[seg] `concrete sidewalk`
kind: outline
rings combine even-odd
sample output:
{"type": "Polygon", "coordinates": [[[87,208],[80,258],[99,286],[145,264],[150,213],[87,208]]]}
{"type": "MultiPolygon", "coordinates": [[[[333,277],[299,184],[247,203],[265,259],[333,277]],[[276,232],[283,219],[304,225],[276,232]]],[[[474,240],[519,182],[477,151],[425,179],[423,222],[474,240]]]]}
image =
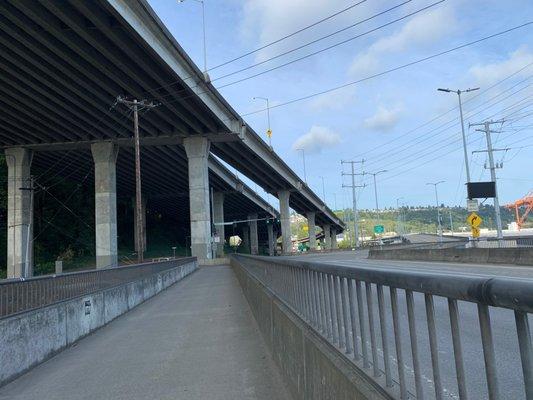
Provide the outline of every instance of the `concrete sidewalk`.
{"type": "Polygon", "coordinates": [[[188,399],[197,400],[240,399],[291,399],[263,341],[237,280],[229,266],[204,268],[143,304],[6,386],[0,389],[0,399],[94,400],[113,399],[188,399]]]}

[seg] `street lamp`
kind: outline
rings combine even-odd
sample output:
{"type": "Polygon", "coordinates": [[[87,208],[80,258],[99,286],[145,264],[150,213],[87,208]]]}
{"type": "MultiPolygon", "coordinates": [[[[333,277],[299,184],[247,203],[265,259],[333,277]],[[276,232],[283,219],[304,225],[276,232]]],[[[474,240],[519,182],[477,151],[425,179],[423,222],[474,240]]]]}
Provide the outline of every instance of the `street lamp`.
{"type": "Polygon", "coordinates": [[[269,99],[265,97],[253,97],[254,101],[258,99],[266,101],[267,109],[267,116],[268,126],[267,135],[268,139],[269,147],[272,148],[271,139],[272,133],[270,121],[270,112],[269,99]]]}
{"type": "Polygon", "coordinates": [[[374,186],[375,198],[376,212],[378,216],[378,223],[380,219],[379,215],[379,211],[378,198],[377,189],[376,176],[382,173],[388,172],[388,170],[381,170],[379,171],[374,173],[364,172],[363,174],[373,175],[374,186]]]}
{"type": "Polygon", "coordinates": [[[458,95],[460,114],[461,125],[462,131],[462,138],[464,154],[465,165],[466,171],[467,183],[470,183],[470,174],[468,158],[466,138],[464,125],[463,114],[462,108],[461,93],[466,93],[474,91],[479,90],[479,86],[478,88],[470,88],[462,91],[461,89],[455,90],[440,88],[436,90],[449,93],[455,93],[458,95]]]}
{"type": "Polygon", "coordinates": [[[442,242],[442,230],[440,212],[440,208],[439,204],[437,186],[440,184],[446,182],[444,181],[438,181],[440,182],[430,183],[426,183],[426,185],[432,185],[434,186],[436,201],[437,210],[438,226],[438,232],[441,244],[442,242]]]}
{"type": "Polygon", "coordinates": [[[405,198],[401,197],[396,199],[397,208],[398,212],[398,230],[401,237],[403,234],[404,226],[403,228],[402,214],[401,214],[399,201],[405,198]]]}
{"type": "MultiPolygon", "coordinates": [[[[207,60],[206,39],[206,34],[205,13],[205,1],[203,0],[192,0],[194,1],[201,4],[202,6],[202,14],[203,36],[203,41],[204,63],[204,79],[209,82],[209,77],[207,71],[207,60]]],[[[177,0],[178,3],[183,3],[187,0],[177,0]]]]}
{"type": "Polygon", "coordinates": [[[306,168],[305,152],[304,148],[298,148],[297,151],[301,151],[302,153],[303,160],[303,164],[304,180],[307,185],[306,168]]]}
{"type": "Polygon", "coordinates": [[[322,182],[322,189],[323,199],[324,203],[326,203],[325,190],[325,185],[324,180],[325,180],[324,176],[318,176],[321,178],[322,182]]]}

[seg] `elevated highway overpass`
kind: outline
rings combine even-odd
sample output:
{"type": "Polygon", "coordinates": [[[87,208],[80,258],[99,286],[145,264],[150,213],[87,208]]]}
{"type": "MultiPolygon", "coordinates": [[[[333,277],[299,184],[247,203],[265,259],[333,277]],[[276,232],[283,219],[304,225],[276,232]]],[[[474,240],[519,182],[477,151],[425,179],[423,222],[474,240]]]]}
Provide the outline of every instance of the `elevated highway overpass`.
{"type": "MultiPolygon", "coordinates": [[[[142,169],[144,194],[155,206],[176,217],[177,223],[184,223],[190,232],[192,253],[200,258],[210,258],[214,225],[211,210],[211,198],[217,199],[215,220],[252,219],[277,215],[273,209],[229,173],[226,167],[213,156],[240,171],[280,200],[281,233],[284,251],[291,251],[289,208],[307,216],[314,230],[315,223],[333,235],[343,230],[344,225],[324,203],[243,120],[195,65],[164,26],[145,0],[50,1],[8,0],[0,4],[0,120],[0,145],[5,151],[11,181],[23,185],[9,185],[9,227],[8,264],[12,270],[10,276],[20,276],[25,262],[27,243],[31,236],[29,191],[20,191],[30,180],[32,164],[45,169],[71,165],[95,164],[97,266],[116,264],[116,197],[133,195],[133,157],[131,133],[131,115],[114,101],[118,95],[156,101],[159,106],[141,116],[142,169]]],[[[265,225],[250,222],[252,252],[256,252],[258,240],[274,242],[265,225]]]]}

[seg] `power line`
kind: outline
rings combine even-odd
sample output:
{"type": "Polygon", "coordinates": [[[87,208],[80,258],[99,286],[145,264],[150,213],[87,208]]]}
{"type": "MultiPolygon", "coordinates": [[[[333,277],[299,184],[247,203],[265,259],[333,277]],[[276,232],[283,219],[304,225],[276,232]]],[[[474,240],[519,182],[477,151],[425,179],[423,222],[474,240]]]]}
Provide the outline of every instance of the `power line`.
{"type": "MultiPolygon", "coordinates": [[[[351,86],[406,68],[453,52],[473,45],[505,34],[527,26],[533,23],[532,21],[522,24],[470,42],[465,43],[438,53],[392,68],[386,70],[366,77],[337,86],[284,102],[276,104],[270,107],[271,109],[283,107],[288,105],[342,89],[351,86]]],[[[240,116],[247,116],[257,114],[265,111],[267,109],[262,109],[244,114],[240,116]]],[[[218,88],[226,87],[243,81],[251,78],[245,78],[222,86],[218,88]]]]}
{"type": "MultiPolygon", "coordinates": [[[[266,44],[262,46],[248,52],[244,54],[217,65],[213,67],[208,70],[209,71],[216,69],[229,64],[253,54],[265,49],[271,46],[296,35],[318,25],[339,15],[348,11],[367,1],[364,0],[357,3],[353,4],[318,21],[298,30],[266,44]]],[[[413,0],[409,0],[401,4],[405,4],[413,0]]],[[[348,27],[343,29],[345,30],[350,28],[348,27]]]]}
{"type": "MultiPolygon", "coordinates": [[[[229,77],[264,64],[297,51],[347,30],[400,7],[412,0],[409,0],[374,15],[344,28],[304,44],[292,49],[279,54],[238,70],[215,78],[212,82],[229,77]]],[[[440,0],[434,3],[389,22],[367,31],[314,52],[270,69],[269,72],[286,66],[321,53],[347,43],[396,23],[426,10],[446,1],[447,0],[440,0]]]]}
{"type": "MultiPolygon", "coordinates": [[[[451,126],[444,128],[437,133],[423,139],[420,139],[431,133],[447,125],[456,119],[453,119],[433,129],[422,135],[416,137],[400,146],[395,148],[395,156],[407,150],[413,150],[413,147],[418,145],[431,139],[459,124],[458,122],[454,122],[451,126]],[[409,145],[409,147],[405,146],[409,145]]],[[[414,153],[400,158],[396,161],[390,162],[391,157],[390,157],[389,153],[385,152],[379,155],[372,157],[375,160],[368,163],[366,165],[374,165],[379,163],[380,167],[392,165],[405,159],[413,157],[418,157],[418,153],[416,150],[414,153]],[[388,164],[380,164],[383,158],[389,160],[388,164]]],[[[470,112],[467,116],[467,118],[471,118],[485,111],[500,102],[514,96],[518,92],[523,89],[523,88],[515,92],[493,104],[475,113],[470,112]]],[[[431,146],[435,146],[445,142],[451,138],[447,137],[442,140],[432,143],[431,146]]],[[[482,106],[487,103],[482,103],[475,107],[474,110],[482,106]]],[[[499,96],[498,95],[487,101],[487,102],[499,96]]],[[[454,143],[457,140],[453,140],[454,143]]],[[[425,146],[429,148],[429,145],[425,146]]]]}
{"type": "MultiPolygon", "coordinates": [[[[69,195],[66,199],[65,202],[66,203],[73,197],[75,193],[76,193],[82,188],[84,184],[91,172],[91,168],[89,171],[81,181],[76,187],[69,195]]],[[[55,218],[59,215],[60,211],[61,210],[57,210],[55,214],[52,217],[50,221],[46,221],[46,222],[49,226],[55,218]]],[[[34,236],[32,240],[35,241],[40,235],[46,231],[46,228],[44,228],[35,236],[34,236]]]]}
{"type": "MultiPolygon", "coordinates": [[[[349,42],[377,31],[386,27],[430,8],[447,0],[439,0],[439,1],[387,23],[365,32],[322,49],[266,70],[249,77],[243,78],[246,80],[265,74],[292,64],[316,55],[349,42]]],[[[410,0],[405,2],[374,15],[349,26],[292,49],[282,53],[233,72],[211,79],[211,83],[237,74],[261,65],[316,43],[351,28],[391,11],[413,0],[410,0]]],[[[195,84],[194,86],[174,92],[170,92],[162,97],[163,98],[178,95],[188,90],[200,86],[195,84]]],[[[241,82],[238,82],[222,85],[218,89],[241,82]]]]}
{"type": "MultiPolygon", "coordinates": [[[[358,156],[364,156],[368,158],[372,158],[376,157],[367,155],[377,150],[383,150],[383,146],[387,146],[412,133],[432,123],[453,111],[457,110],[460,107],[456,106],[449,110],[410,130],[399,136],[369,150],[358,154],[358,156]]],[[[523,71],[526,68],[530,67],[533,63],[530,63],[524,67],[475,95],[464,101],[463,105],[472,101],[476,98],[486,93],[493,88],[508,79],[523,71]]],[[[530,76],[526,78],[487,100],[482,105],[497,98],[521,84],[532,78],[531,74],[530,76]]],[[[456,118],[453,118],[431,130],[430,133],[452,122],[456,121],[456,118]]],[[[424,136],[428,133],[415,137],[415,138],[424,136]]],[[[480,106],[479,105],[473,108],[474,110],[480,106]]],[[[399,148],[398,147],[394,147],[395,151],[399,148]]],[[[455,125],[460,124],[457,121],[455,125]]],[[[402,148],[405,145],[401,145],[402,148]]]]}
{"type": "MultiPolygon", "coordinates": [[[[470,42],[465,43],[438,53],[392,68],[386,70],[366,77],[304,96],[300,97],[270,106],[270,109],[280,108],[289,105],[348,87],[406,68],[453,52],[473,45],[505,34],[527,26],[533,23],[533,20],[493,34],[470,42]]],[[[218,87],[217,89],[228,87],[270,72],[269,69],[260,73],[234,81],[218,87]]],[[[179,97],[173,100],[161,103],[165,106],[175,102],[198,96],[202,94],[211,93],[208,91],[203,91],[185,96],[179,97]]],[[[240,114],[241,117],[257,114],[267,110],[263,108],[248,113],[240,114]]],[[[223,119],[223,121],[228,121],[231,119],[223,119]]],[[[191,89],[196,86],[188,88],[191,89]]]]}

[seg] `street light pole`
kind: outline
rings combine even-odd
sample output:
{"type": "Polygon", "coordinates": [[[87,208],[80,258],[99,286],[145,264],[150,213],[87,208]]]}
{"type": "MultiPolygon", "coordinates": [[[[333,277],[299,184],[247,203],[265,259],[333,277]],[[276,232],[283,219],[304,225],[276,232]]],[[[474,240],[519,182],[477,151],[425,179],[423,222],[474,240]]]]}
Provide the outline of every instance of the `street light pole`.
{"type": "Polygon", "coordinates": [[[366,174],[373,175],[374,186],[375,202],[377,216],[378,224],[380,220],[379,211],[378,198],[377,187],[376,176],[382,173],[389,172],[386,170],[382,170],[374,173],[368,173],[364,172],[363,174],[366,174]]]}
{"type": "Polygon", "coordinates": [[[298,148],[297,151],[302,151],[303,163],[304,181],[306,183],[307,183],[306,168],[305,152],[304,148],[298,148]]]}
{"type": "Polygon", "coordinates": [[[430,183],[426,183],[426,185],[432,185],[434,186],[436,202],[437,209],[438,225],[438,232],[441,244],[442,242],[442,230],[440,212],[440,208],[439,204],[437,186],[440,184],[446,182],[444,181],[438,181],[440,182],[430,183]]]}
{"type": "Polygon", "coordinates": [[[470,183],[471,179],[470,178],[470,171],[469,166],[467,146],[463,115],[461,96],[461,93],[466,93],[474,91],[479,90],[479,88],[470,88],[462,91],[461,89],[455,90],[439,88],[438,91],[450,93],[456,93],[458,96],[460,115],[461,124],[462,132],[462,138],[464,155],[466,175],[467,179],[467,183],[470,183]]]}
{"type": "Polygon", "coordinates": [[[398,229],[400,236],[403,236],[404,230],[402,216],[400,209],[399,201],[403,199],[403,197],[401,197],[396,199],[398,214],[398,229]]]}
{"type": "Polygon", "coordinates": [[[320,176],[320,177],[322,181],[322,189],[323,199],[324,203],[326,203],[325,190],[325,186],[324,179],[326,179],[322,176],[320,176]]]}
{"type": "MultiPolygon", "coordinates": [[[[206,81],[209,81],[209,79],[207,71],[207,58],[206,37],[206,33],[205,12],[205,1],[203,0],[193,0],[196,2],[201,4],[202,10],[202,14],[203,36],[203,43],[204,65],[204,77],[206,81]]],[[[186,1],[184,0],[177,0],[179,4],[180,3],[184,3],[186,1]]]]}
{"type": "Polygon", "coordinates": [[[267,109],[267,117],[268,127],[267,134],[269,147],[272,148],[271,139],[272,133],[270,119],[270,112],[269,99],[265,97],[253,97],[254,100],[259,99],[266,101],[267,109]]]}

